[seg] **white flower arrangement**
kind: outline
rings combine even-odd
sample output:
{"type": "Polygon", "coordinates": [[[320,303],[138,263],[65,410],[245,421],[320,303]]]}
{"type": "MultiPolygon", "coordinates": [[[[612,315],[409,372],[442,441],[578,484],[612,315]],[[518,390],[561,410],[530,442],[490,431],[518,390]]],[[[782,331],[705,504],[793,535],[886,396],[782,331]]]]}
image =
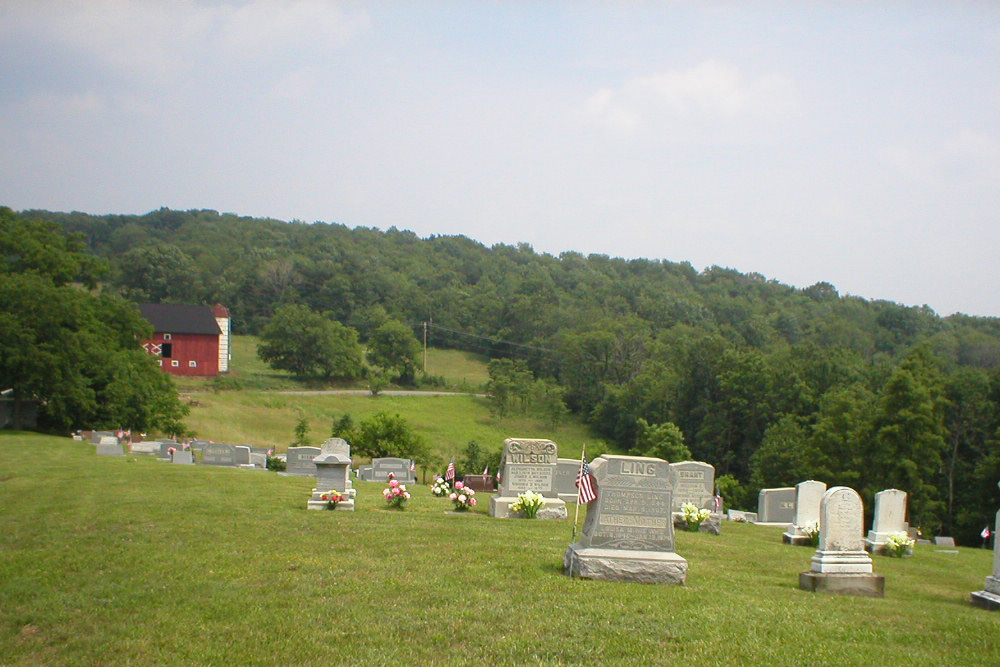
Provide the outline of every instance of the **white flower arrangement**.
{"type": "Polygon", "coordinates": [[[682,517],[687,525],[687,530],[694,532],[698,530],[702,522],[709,518],[711,514],[710,510],[704,508],[700,509],[691,503],[686,503],[681,506],[682,517]]]}
{"type": "Polygon", "coordinates": [[[445,497],[450,495],[451,489],[447,481],[442,476],[436,476],[431,489],[432,494],[437,497],[445,497]]]}
{"type": "Polygon", "coordinates": [[[909,538],[907,534],[903,532],[896,532],[888,535],[885,544],[885,551],[887,555],[895,557],[902,557],[915,545],[915,540],[909,538]]]}
{"type": "Polygon", "coordinates": [[[544,498],[541,494],[528,490],[518,495],[515,501],[510,507],[510,511],[523,513],[528,519],[536,518],[537,513],[544,504],[544,498]]]}
{"type": "Polygon", "coordinates": [[[811,523],[800,528],[807,538],[808,537],[809,541],[812,546],[818,546],[820,530],[819,523],[811,523]]]}

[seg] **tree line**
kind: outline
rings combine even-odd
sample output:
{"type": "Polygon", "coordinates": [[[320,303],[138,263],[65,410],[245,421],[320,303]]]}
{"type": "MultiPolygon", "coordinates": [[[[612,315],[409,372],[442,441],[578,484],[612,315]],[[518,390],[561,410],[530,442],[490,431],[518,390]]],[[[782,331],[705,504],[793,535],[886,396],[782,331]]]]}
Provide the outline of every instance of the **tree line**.
{"type": "MultiPolygon", "coordinates": [[[[688,263],[565,252],[557,256],[535,252],[528,244],[486,246],[463,236],[418,237],[411,232],[249,218],[217,212],[160,210],[137,216],[27,211],[13,217],[48,221],[77,236],[90,257],[107,263],[106,290],[136,301],[227,304],[237,332],[262,335],[289,314],[319,318],[348,345],[370,342],[390,322],[411,330],[428,321],[431,345],[474,350],[497,361],[491,368],[491,392],[496,416],[531,406],[557,423],[569,409],[628,452],[688,455],[715,464],[723,493],[736,506],[753,507],[758,488],[791,485],[808,478],[857,487],[870,503],[875,491],[894,486],[911,493],[911,523],[930,533],[950,533],[971,544],[1000,502],[996,481],[1000,478],[1000,319],[959,315],[940,317],[932,309],[842,295],[828,282],[797,289],[760,275],[714,266],[699,272],[688,263]]],[[[400,364],[392,374],[416,378],[417,369],[400,364]]],[[[336,376],[345,368],[327,367],[322,373],[336,376]]]]}

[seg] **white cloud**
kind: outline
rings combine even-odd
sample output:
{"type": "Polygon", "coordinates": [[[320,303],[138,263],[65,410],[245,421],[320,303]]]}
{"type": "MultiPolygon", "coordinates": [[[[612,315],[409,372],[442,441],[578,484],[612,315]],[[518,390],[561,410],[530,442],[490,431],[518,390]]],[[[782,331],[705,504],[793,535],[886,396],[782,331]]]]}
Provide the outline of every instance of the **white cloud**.
{"type": "Polygon", "coordinates": [[[591,116],[617,130],[632,131],[666,118],[687,123],[731,121],[741,118],[771,118],[789,113],[794,110],[796,95],[794,84],[788,78],[775,74],[750,79],[733,64],[716,60],[708,60],[687,70],[675,70],[632,77],[616,89],[604,88],[593,94],[585,103],[585,110],[591,116]]]}

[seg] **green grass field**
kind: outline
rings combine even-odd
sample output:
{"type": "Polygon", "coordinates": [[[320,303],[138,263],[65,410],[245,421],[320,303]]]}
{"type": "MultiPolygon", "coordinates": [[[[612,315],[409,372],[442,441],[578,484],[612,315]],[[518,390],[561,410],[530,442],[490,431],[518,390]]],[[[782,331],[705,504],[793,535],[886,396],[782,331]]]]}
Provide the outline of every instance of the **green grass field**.
{"type": "Polygon", "coordinates": [[[563,554],[571,539],[571,521],[490,520],[485,501],[470,514],[448,514],[449,504],[418,485],[405,512],[384,510],[379,484],[358,483],[357,512],[306,512],[311,480],[255,471],[172,465],[141,457],[97,457],[91,444],[40,435],[2,433],[0,447],[0,665],[569,665],[800,666],[951,665],[994,667],[1000,660],[1000,615],[972,607],[967,599],[991,571],[992,553],[982,549],[917,546],[913,559],[876,558],[875,570],[886,576],[886,598],[868,599],[811,594],[797,589],[797,573],[808,568],[810,549],[781,545],[779,528],[725,523],[722,535],[678,533],[677,552],[689,561],[688,585],[681,587],[573,580],[560,573],[563,554]]]}

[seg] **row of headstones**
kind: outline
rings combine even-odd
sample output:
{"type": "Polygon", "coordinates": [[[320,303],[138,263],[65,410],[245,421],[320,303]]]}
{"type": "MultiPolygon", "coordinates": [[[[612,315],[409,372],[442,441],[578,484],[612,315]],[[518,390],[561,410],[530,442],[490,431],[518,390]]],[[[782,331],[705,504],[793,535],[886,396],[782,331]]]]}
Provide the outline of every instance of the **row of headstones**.
{"type": "MultiPolygon", "coordinates": [[[[360,466],[357,472],[357,477],[363,481],[382,482],[386,481],[391,473],[393,477],[403,483],[416,483],[415,468],[414,460],[394,457],[383,457],[373,459],[371,464],[360,466]]],[[[315,459],[322,454],[322,447],[303,446],[289,448],[285,456],[286,468],[285,475],[310,477],[317,475],[317,466],[315,459]]]]}
{"type": "MultiPolygon", "coordinates": [[[[200,463],[206,465],[227,466],[249,468],[266,468],[267,449],[247,445],[233,445],[195,440],[184,445],[172,439],[132,442],[130,451],[134,454],[152,456],[178,464],[195,464],[194,452],[198,450],[202,454],[200,463]]],[[[94,431],[91,436],[91,440],[96,446],[96,454],[104,456],[125,456],[123,444],[114,433],[94,431]]]]}

